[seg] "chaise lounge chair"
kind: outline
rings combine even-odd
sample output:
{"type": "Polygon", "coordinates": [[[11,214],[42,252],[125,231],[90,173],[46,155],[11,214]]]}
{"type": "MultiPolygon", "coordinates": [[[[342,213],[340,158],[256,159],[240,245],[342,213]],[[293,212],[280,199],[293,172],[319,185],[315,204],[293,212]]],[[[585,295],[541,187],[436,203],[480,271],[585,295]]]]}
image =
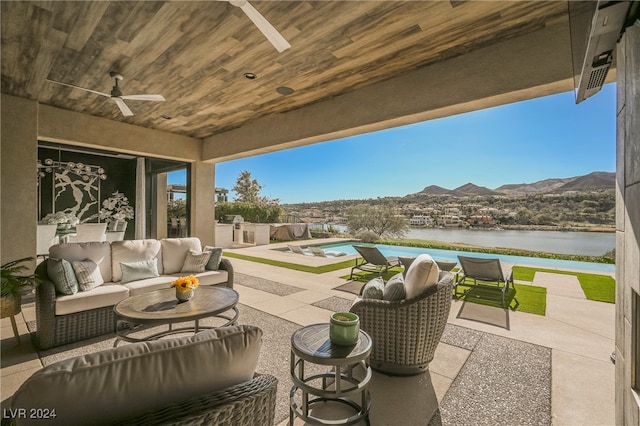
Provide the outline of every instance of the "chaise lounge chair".
{"type": "Polygon", "coordinates": [[[509,285],[513,286],[513,274],[510,269],[505,275],[501,266],[499,259],[495,258],[488,259],[463,256],[458,256],[462,272],[456,281],[454,288],[454,293],[457,298],[458,292],[458,285],[469,285],[466,279],[473,279],[473,285],[480,286],[486,289],[494,289],[502,292],[502,304],[505,308],[505,296],[509,290],[509,285]]]}
{"type": "Polygon", "coordinates": [[[356,265],[351,270],[350,279],[353,279],[353,274],[355,269],[358,269],[369,272],[377,272],[380,276],[391,267],[397,266],[401,266],[401,262],[397,256],[384,256],[376,246],[362,246],[352,245],[362,257],[361,263],[357,263],[359,259],[356,259],[356,265]]]}
{"type": "Polygon", "coordinates": [[[309,247],[308,250],[310,250],[313,255],[321,257],[329,257],[327,258],[334,257],[344,256],[348,254],[344,252],[332,251],[327,251],[319,247],[309,247]]]}
{"type": "Polygon", "coordinates": [[[288,244],[287,246],[291,252],[298,254],[302,254],[304,255],[311,256],[315,255],[312,252],[305,248],[304,249],[298,245],[294,245],[288,244]]]}

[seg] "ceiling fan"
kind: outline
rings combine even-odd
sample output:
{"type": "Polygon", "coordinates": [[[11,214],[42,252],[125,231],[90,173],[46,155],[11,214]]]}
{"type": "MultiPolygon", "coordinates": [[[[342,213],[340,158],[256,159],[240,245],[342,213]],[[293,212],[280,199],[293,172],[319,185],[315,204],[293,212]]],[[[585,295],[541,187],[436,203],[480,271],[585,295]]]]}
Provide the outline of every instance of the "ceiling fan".
{"type": "Polygon", "coordinates": [[[255,25],[280,53],[291,47],[291,46],[287,41],[253,6],[246,0],[226,0],[232,5],[240,8],[255,25]]]}
{"type": "Polygon", "coordinates": [[[153,94],[123,95],[118,85],[118,81],[122,80],[123,76],[117,72],[111,71],[109,74],[114,80],[115,85],[113,87],[110,94],[105,93],[82,87],[70,84],[47,79],[47,81],[53,83],[90,92],[99,95],[111,98],[116,104],[124,116],[133,116],[134,114],[123,100],[161,101],[165,101],[165,98],[161,95],[153,94]]]}

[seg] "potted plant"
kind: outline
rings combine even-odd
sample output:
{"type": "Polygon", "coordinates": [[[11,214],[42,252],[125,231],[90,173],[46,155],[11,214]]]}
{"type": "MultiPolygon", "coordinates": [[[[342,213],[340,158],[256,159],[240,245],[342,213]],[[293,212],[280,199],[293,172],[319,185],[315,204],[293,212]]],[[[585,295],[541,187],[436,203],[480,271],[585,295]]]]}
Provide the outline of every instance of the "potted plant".
{"type": "Polygon", "coordinates": [[[1,278],[0,287],[1,317],[3,318],[21,313],[21,297],[24,289],[28,287],[37,285],[40,279],[34,274],[23,274],[28,268],[24,263],[34,261],[33,256],[24,258],[8,262],[0,266],[0,274],[1,278]]]}
{"type": "MultiPolygon", "coordinates": [[[[129,200],[123,193],[116,191],[108,198],[103,201],[101,210],[99,212],[99,219],[105,221],[108,225],[108,229],[113,230],[125,230],[118,227],[118,223],[126,224],[126,220],[133,219],[134,215],[134,209],[129,204],[129,200]]],[[[126,229],[126,226],[121,227],[126,229]]]]}

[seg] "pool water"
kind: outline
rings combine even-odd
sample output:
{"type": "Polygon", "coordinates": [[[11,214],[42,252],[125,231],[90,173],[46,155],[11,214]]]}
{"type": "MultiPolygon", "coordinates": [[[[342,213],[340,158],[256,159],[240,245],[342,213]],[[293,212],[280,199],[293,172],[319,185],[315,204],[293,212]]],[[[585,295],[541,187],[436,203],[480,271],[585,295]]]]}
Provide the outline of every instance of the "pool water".
{"type": "MultiPolygon", "coordinates": [[[[458,262],[457,255],[485,258],[498,258],[501,262],[515,264],[522,266],[534,266],[552,269],[558,269],[577,270],[609,274],[615,272],[615,264],[609,264],[541,258],[485,253],[480,253],[438,249],[397,246],[378,244],[374,245],[386,256],[417,256],[423,253],[428,253],[436,260],[442,260],[458,262]]],[[[353,247],[352,243],[348,242],[322,245],[319,247],[325,250],[346,252],[348,254],[357,254],[357,252],[353,247]]]]}

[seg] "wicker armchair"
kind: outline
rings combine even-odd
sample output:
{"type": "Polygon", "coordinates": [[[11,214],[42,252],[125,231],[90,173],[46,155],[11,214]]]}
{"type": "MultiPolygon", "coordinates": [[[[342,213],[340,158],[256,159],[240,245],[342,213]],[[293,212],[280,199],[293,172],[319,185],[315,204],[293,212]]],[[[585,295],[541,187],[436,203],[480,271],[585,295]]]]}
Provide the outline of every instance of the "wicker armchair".
{"type": "Polygon", "coordinates": [[[204,395],[200,397],[177,403],[163,408],[117,424],[122,426],[163,425],[180,425],[259,426],[274,425],[277,384],[277,380],[274,376],[257,374],[251,381],[233,386],[220,391],[204,395]]]}
{"type": "Polygon", "coordinates": [[[365,299],[357,301],[350,310],[360,317],[360,327],[372,337],[373,343],[370,362],[373,369],[392,375],[413,375],[423,373],[427,371],[445,327],[451,307],[454,274],[442,271],[439,276],[438,284],[432,292],[428,290],[413,298],[400,301],[392,301],[365,299]]]}
{"type": "MultiPolygon", "coordinates": [[[[36,343],[39,349],[45,349],[110,333],[115,331],[115,317],[113,306],[109,306],[63,315],[55,315],[55,309],[56,291],[53,283],[49,280],[47,272],[47,261],[40,263],[37,267],[35,273],[43,281],[36,287],[35,298],[36,320],[36,343]]],[[[228,271],[228,278],[225,285],[233,288],[234,274],[231,262],[227,258],[222,258],[219,269],[228,271]]]]}

